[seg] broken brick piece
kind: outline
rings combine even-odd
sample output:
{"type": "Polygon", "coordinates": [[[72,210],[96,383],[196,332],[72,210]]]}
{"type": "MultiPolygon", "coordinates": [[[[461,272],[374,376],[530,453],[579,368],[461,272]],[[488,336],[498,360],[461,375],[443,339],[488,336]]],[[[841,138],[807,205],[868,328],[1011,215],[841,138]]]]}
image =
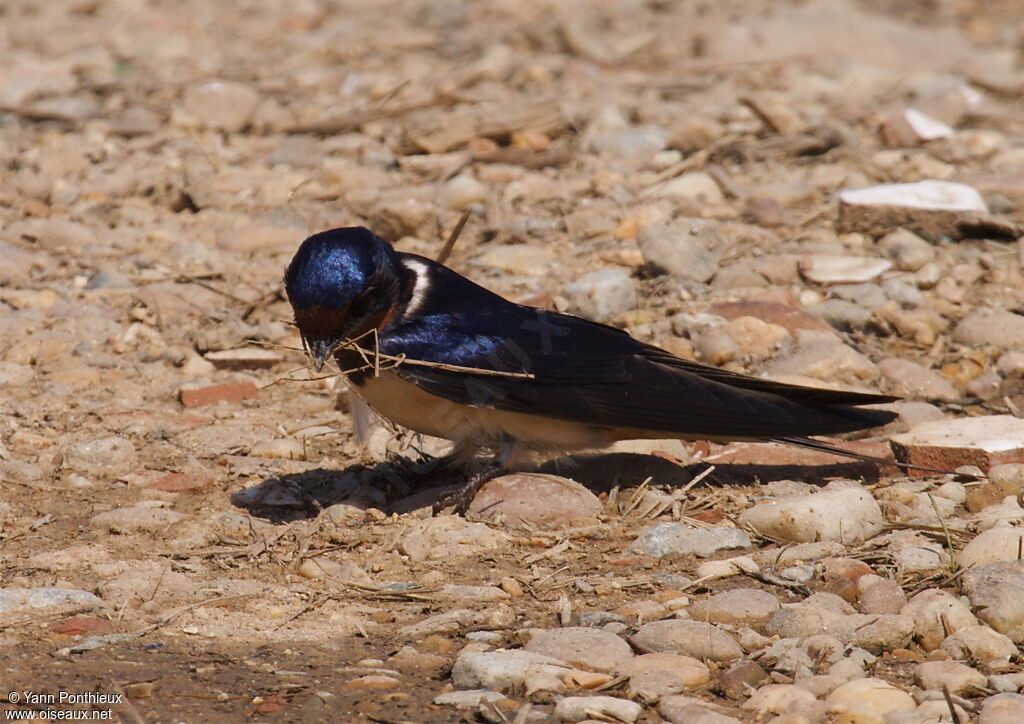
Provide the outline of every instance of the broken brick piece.
{"type": "Polygon", "coordinates": [[[253,382],[239,382],[214,385],[200,388],[180,389],[180,398],[184,408],[191,408],[209,405],[222,401],[238,403],[245,399],[256,399],[259,390],[253,382]]]}
{"type": "MultiPolygon", "coordinates": [[[[998,415],[926,422],[917,425],[908,432],[893,437],[891,443],[897,460],[911,464],[953,471],[960,466],[973,465],[984,471],[999,464],[1024,462],[1024,420],[1010,415],[998,415]]],[[[926,471],[909,470],[907,474],[919,476],[928,475],[926,471]]]]}

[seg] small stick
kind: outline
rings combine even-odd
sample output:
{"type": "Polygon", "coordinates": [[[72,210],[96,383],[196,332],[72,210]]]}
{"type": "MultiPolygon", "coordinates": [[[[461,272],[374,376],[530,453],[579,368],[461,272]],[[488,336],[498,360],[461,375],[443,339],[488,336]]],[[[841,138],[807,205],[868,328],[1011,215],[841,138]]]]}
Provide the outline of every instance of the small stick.
{"type": "Polygon", "coordinates": [[[455,244],[472,213],[470,210],[466,210],[459,219],[449,236],[444,246],[436,259],[437,263],[444,264],[448,258],[455,244]]]}

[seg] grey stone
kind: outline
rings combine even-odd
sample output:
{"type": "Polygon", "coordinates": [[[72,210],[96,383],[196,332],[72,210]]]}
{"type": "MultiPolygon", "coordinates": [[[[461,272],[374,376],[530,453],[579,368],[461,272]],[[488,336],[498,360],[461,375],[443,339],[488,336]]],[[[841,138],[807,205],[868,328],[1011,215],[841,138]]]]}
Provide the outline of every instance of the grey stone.
{"type": "Polygon", "coordinates": [[[560,660],[552,657],[520,650],[477,652],[463,652],[457,657],[451,672],[452,682],[457,689],[470,689],[483,688],[496,690],[508,693],[523,686],[528,671],[534,670],[539,672],[560,675],[568,671],[570,667],[560,660]]]}
{"type": "Polygon", "coordinates": [[[986,625],[979,624],[960,629],[949,636],[942,642],[941,649],[949,654],[952,658],[976,663],[990,670],[1004,670],[1010,666],[1010,659],[1018,654],[1017,646],[1009,638],[986,625]]]}
{"type": "Polygon", "coordinates": [[[637,302],[636,294],[633,282],[628,273],[621,269],[605,269],[586,274],[566,286],[563,290],[573,312],[594,320],[603,322],[635,310],[637,302]]]}
{"type": "Polygon", "coordinates": [[[658,713],[672,724],[740,724],[740,720],[711,710],[704,701],[690,697],[677,695],[661,698],[658,707],[658,713]]]}
{"type": "Polygon", "coordinates": [[[691,605],[687,611],[693,620],[717,623],[754,625],[766,622],[780,607],[778,599],[771,593],[758,589],[737,588],[724,591],[691,605]]]}
{"type": "Polygon", "coordinates": [[[570,665],[586,670],[600,672],[612,672],[634,656],[631,648],[622,638],[602,630],[586,627],[568,627],[564,628],[539,631],[525,645],[524,650],[530,652],[558,658],[570,665]]]}
{"type": "Polygon", "coordinates": [[[742,513],[739,522],[770,538],[796,542],[827,541],[831,540],[846,543],[862,542],[880,532],[884,523],[880,507],[868,491],[857,485],[830,483],[822,492],[760,503],[742,513]]]}
{"type": "Polygon", "coordinates": [[[640,627],[630,640],[636,648],[643,652],[668,652],[721,662],[736,659],[742,656],[742,650],[732,637],[712,624],[688,620],[667,620],[649,623],[640,627]]]}
{"type": "Polygon", "coordinates": [[[748,535],[737,528],[718,526],[707,528],[700,528],[682,523],[666,522],[657,525],[646,531],[631,544],[627,550],[633,553],[663,557],[671,555],[707,557],[723,550],[728,550],[749,548],[752,544],[748,535]]]}
{"type": "Polygon", "coordinates": [[[436,696],[433,700],[434,705],[445,706],[453,706],[459,709],[476,709],[484,702],[495,702],[506,698],[505,694],[488,689],[473,689],[469,690],[445,692],[436,696]]]}
{"type": "Polygon", "coordinates": [[[589,140],[589,146],[596,152],[622,158],[640,158],[652,156],[665,148],[667,141],[667,134],[665,130],[657,127],[641,127],[612,131],[596,135],[589,140]]]}
{"type": "Polygon", "coordinates": [[[723,252],[717,225],[714,221],[694,218],[683,218],[646,226],[638,236],[638,245],[646,263],[655,270],[681,278],[699,282],[708,282],[716,274],[723,252]]]}
{"type": "Polygon", "coordinates": [[[642,711],[641,705],[626,699],[608,696],[570,696],[559,700],[555,706],[554,713],[555,717],[566,722],[580,722],[593,719],[597,716],[606,721],[635,722],[639,717],[642,711]]]}
{"type": "Polygon", "coordinates": [[[838,299],[829,299],[808,308],[807,311],[838,329],[847,330],[864,329],[873,317],[870,309],[854,302],[838,299]]]}
{"type": "Polygon", "coordinates": [[[90,519],[93,524],[104,527],[115,533],[129,533],[139,531],[152,531],[159,530],[177,523],[185,518],[184,514],[171,510],[146,506],[130,506],[132,507],[119,508],[101,513],[94,516],[90,519]]]}
{"type": "Polygon", "coordinates": [[[1024,560],[1012,560],[992,563],[968,570],[963,577],[963,590],[981,619],[998,632],[1006,635],[1018,645],[1024,642],[1024,560]]]}
{"type": "Polygon", "coordinates": [[[14,588],[0,589],[0,614],[6,614],[19,611],[23,609],[37,609],[57,606],[72,605],[78,607],[98,607],[103,605],[102,600],[93,594],[84,590],[47,587],[19,589],[14,588]]]}
{"type": "Polygon", "coordinates": [[[978,720],[978,724],[1018,724],[1024,720],[1024,696],[1016,693],[1001,693],[987,698],[984,702],[978,720]]]}
{"type": "Polygon", "coordinates": [[[1001,350],[1024,349],[1024,316],[1002,309],[980,309],[969,312],[955,327],[952,335],[953,341],[970,346],[991,346],[1001,350]]]}
{"type": "Polygon", "coordinates": [[[110,436],[76,443],[68,448],[65,458],[67,465],[74,470],[85,475],[98,476],[116,476],[132,471],[138,462],[135,448],[131,441],[123,438],[110,436]]]}
{"type": "Polygon", "coordinates": [[[925,367],[912,361],[900,358],[886,358],[876,364],[883,377],[889,384],[893,393],[902,397],[949,402],[959,399],[960,395],[952,384],[936,371],[925,367]]]}

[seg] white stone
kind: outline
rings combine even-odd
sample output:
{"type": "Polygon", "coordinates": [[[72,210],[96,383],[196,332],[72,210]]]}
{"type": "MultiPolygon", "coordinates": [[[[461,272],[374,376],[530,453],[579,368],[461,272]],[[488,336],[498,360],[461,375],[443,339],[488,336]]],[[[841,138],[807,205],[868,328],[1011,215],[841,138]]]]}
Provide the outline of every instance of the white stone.
{"type": "Polygon", "coordinates": [[[903,114],[903,118],[914,133],[920,140],[925,141],[951,137],[956,133],[951,126],[914,108],[908,108],[903,114]]]}
{"type": "Polygon", "coordinates": [[[461,653],[454,663],[451,674],[452,682],[457,688],[468,689],[483,688],[507,692],[523,686],[525,678],[531,670],[546,672],[559,676],[571,670],[563,661],[552,657],[520,650],[499,651],[488,652],[470,651],[461,653]]]}
{"type": "Polygon", "coordinates": [[[874,678],[862,678],[842,684],[832,691],[826,699],[835,717],[834,721],[846,724],[881,724],[888,713],[901,711],[912,712],[918,707],[911,695],[880,679],[874,678]]]}
{"type": "Polygon", "coordinates": [[[850,205],[875,206],[888,206],[941,211],[971,211],[988,212],[987,206],[978,191],[970,186],[954,182],[928,180],[912,183],[888,184],[856,189],[848,189],[839,193],[840,202],[850,205]]]}
{"type": "Polygon", "coordinates": [[[720,203],[725,199],[719,186],[711,176],[702,172],[687,172],[653,188],[652,194],[660,197],[711,204],[720,203]]]}
{"type": "Polygon", "coordinates": [[[969,542],[960,552],[958,556],[958,561],[961,567],[969,568],[999,561],[1014,561],[1020,559],[1024,548],[1024,528],[995,527],[982,532],[969,542]]]}
{"type": "Polygon", "coordinates": [[[827,254],[812,254],[802,257],[800,264],[801,272],[808,280],[823,284],[867,282],[874,279],[892,267],[891,261],[874,257],[865,257],[827,254]]]}
{"type": "Polygon", "coordinates": [[[578,696],[562,698],[556,705],[554,711],[555,717],[565,722],[578,722],[598,718],[606,721],[635,722],[639,717],[642,711],[641,705],[626,699],[607,696],[578,696]]]}
{"type": "Polygon", "coordinates": [[[763,502],[743,512],[740,517],[740,525],[750,525],[757,532],[770,538],[798,542],[830,540],[845,543],[859,543],[881,532],[884,522],[880,507],[869,492],[859,486],[830,484],[820,493],[763,502]]]}
{"type": "Polygon", "coordinates": [[[634,284],[628,273],[621,269],[603,269],[586,274],[564,287],[564,294],[569,300],[573,312],[596,321],[604,322],[626,313],[631,312],[636,308],[637,300],[634,284]]]}
{"type": "Polygon", "coordinates": [[[926,651],[932,651],[939,647],[948,634],[970,626],[976,626],[978,622],[971,610],[959,599],[945,591],[937,589],[927,589],[914,596],[901,610],[901,614],[912,617],[914,621],[914,636],[926,651]]]}
{"type": "Polygon", "coordinates": [[[516,274],[523,274],[533,276],[542,276],[550,273],[554,262],[554,257],[552,253],[545,249],[529,245],[513,245],[495,246],[474,259],[472,263],[479,265],[493,268],[516,274]]]}
{"type": "Polygon", "coordinates": [[[440,190],[440,202],[445,208],[455,210],[463,210],[475,203],[484,203],[488,197],[488,191],[487,186],[468,173],[462,173],[447,181],[440,190]]]}

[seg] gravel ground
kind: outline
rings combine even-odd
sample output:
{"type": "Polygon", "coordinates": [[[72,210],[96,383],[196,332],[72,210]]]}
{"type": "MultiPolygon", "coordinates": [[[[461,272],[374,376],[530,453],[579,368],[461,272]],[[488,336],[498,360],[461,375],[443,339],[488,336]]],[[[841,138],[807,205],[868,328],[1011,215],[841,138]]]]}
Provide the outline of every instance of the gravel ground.
{"type": "Polygon", "coordinates": [[[126,721],[625,721],[723,724],[736,721],[898,723],[1024,721],[1019,643],[1024,642],[1024,421],[1024,132],[1020,52],[1024,7],[1019,0],[936,2],[419,1],[165,2],[158,0],[13,0],[0,7],[0,693],[0,709],[27,712],[89,708],[126,721]],[[413,462],[444,445],[380,425],[361,448],[354,439],[343,382],[308,369],[282,295],[282,269],[306,234],[333,226],[365,224],[404,250],[436,256],[463,213],[470,213],[449,265],[511,299],[597,318],[688,358],[776,379],[904,395],[896,423],[846,443],[857,452],[957,470],[958,475],[909,475],[894,466],[760,444],[633,443],[490,482],[465,517],[429,516],[430,503],[456,479],[413,462]],[[46,701],[65,690],[80,702],[46,701]]]}

